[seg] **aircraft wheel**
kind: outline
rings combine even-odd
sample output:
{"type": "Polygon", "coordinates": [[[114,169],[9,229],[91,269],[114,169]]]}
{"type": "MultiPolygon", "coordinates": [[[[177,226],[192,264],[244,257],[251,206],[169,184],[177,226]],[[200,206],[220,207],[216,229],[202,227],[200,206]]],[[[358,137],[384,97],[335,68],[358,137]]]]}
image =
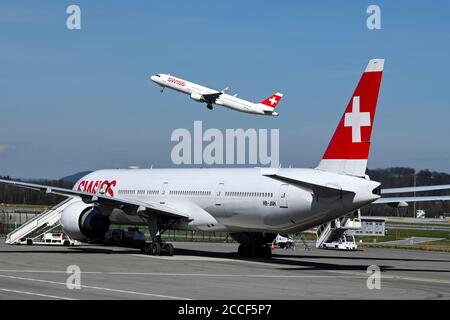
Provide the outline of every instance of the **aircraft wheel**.
{"type": "Polygon", "coordinates": [[[151,255],[152,253],[152,248],[150,244],[146,243],[145,243],[141,249],[141,252],[146,255],[151,255]]]}
{"type": "Polygon", "coordinates": [[[161,245],[157,242],[156,242],[152,244],[151,251],[153,255],[159,256],[161,253],[161,245]]]}
{"type": "Polygon", "coordinates": [[[241,243],[238,248],[238,256],[241,257],[243,256],[243,246],[241,243]]]}
{"type": "Polygon", "coordinates": [[[264,246],[263,249],[263,257],[266,258],[271,258],[272,256],[272,252],[271,247],[267,246],[264,246]]]}
{"type": "Polygon", "coordinates": [[[174,247],[171,243],[167,243],[169,244],[166,244],[166,255],[169,256],[173,256],[174,254],[174,247]]]}
{"type": "Polygon", "coordinates": [[[247,257],[248,255],[248,247],[245,245],[244,244],[240,244],[238,248],[238,253],[239,257],[247,257]]]}
{"type": "Polygon", "coordinates": [[[211,110],[213,109],[213,106],[210,104],[208,104],[207,107],[210,111],[211,110]]]}

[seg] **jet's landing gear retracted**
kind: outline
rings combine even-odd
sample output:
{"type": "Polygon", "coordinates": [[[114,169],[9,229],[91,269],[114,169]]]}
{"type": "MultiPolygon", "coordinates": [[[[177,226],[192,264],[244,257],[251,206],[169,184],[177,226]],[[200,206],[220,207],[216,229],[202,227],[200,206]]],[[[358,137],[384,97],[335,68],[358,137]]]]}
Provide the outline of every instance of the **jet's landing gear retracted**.
{"type": "Polygon", "coordinates": [[[157,217],[153,215],[147,218],[147,220],[151,237],[152,237],[152,242],[146,242],[141,249],[141,252],[148,255],[153,255],[158,256],[162,255],[173,256],[174,252],[174,247],[171,243],[167,243],[162,240],[158,227],[157,222],[157,217]]]}

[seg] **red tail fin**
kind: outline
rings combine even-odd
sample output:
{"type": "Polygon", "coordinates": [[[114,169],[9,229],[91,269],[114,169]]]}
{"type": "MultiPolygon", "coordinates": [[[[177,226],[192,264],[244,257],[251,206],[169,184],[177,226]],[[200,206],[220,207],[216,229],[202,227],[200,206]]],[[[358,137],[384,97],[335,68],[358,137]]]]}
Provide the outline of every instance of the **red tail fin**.
{"type": "Polygon", "coordinates": [[[326,150],[322,160],[317,168],[322,170],[358,176],[364,176],[366,170],[370,147],[370,141],[375,114],[378,96],[384,65],[384,59],[374,59],[370,60],[350,101],[326,150]]]}
{"type": "Polygon", "coordinates": [[[276,93],[274,94],[268,98],[261,102],[259,103],[273,108],[275,108],[283,96],[284,95],[280,93],[276,93]]]}

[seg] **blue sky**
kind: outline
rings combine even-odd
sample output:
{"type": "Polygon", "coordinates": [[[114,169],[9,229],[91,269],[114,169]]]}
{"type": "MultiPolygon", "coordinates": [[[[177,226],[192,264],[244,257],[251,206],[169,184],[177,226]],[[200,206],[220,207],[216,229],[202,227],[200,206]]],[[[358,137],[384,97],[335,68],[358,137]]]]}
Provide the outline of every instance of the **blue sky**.
{"type": "Polygon", "coordinates": [[[33,178],[58,178],[82,170],[125,167],[131,165],[165,167],[171,166],[170,152],[175,143],[170,141],[171,132],[178,127],[192,130],[194,120],[202,120],[204,128],[280,128],[280,162],[285,166],[310,167],[317,164],[368,60],[375,57],[386,58],[386,64],[375,124],[369,167],[407,166],[450,172],[450,42],[449,1],[433,1],[432,5],[424,1],[287,1],[280,2],[242,1],[213,2],[208,1],[1,1],[0,9],[0,174],[33,178]],[[148,78],[154,73],[168,73],[219,89],[229,85],[231,92],[249,100],[260,101],[276,91],[285,93],[277,118],[252,116],[217,107],[212,112],[183,95],[167,91],[162,95],[148,78]],[[66,27],[66,7],[74,3],[81,7],[82,30],[69,32],[66,27]],[[382,17],[382,30],[368,30],[366,26],[368,4],[380,5],[382,17]]]}

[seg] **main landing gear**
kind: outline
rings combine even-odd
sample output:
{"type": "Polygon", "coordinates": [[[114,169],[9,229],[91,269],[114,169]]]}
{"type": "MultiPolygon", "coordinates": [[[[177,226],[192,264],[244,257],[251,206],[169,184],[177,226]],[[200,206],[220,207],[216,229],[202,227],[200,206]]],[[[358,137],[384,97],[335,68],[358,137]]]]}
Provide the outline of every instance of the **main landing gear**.
{"type": "Polygon", "coordinates": [[[272,256],[271,244],[276,237],[276,234],[269,233],[253,232],[240,232],[236,233],[230,233],[230,236],[240,244],[238,250],[238,254],[240,257],[253,258],[259,258],[270,259],[272,256]]]}
{"type": "Polygon", "coordinates": [[[141,249],[141,252],[148,255],[153,255],[158,256],[162,255],[173,256],[174,252],[174,247],[171,243],[167,243],[161,239],[160,230],[159,232],[157,221],[157,217],[151,214],[147,219],[149,230],[152,237],[152,242],[146,242],[141,249]]]}
{"type": "Polygon", "coordinates": [[[252,258],[271,258],[272,254],[271,247],[267,245],[263,245],[251,244],[253,245],[245,244],[240,244],[238,249],[238,253],[239,257],[252,258]]]}
{"type": "Polygon", "coordinates": [[[213,108],[212,104],[207,104],[207,108],[210,110],[214,109],[213,108]]]}
{"type": "Polygon", "coordinates": [[[161,256],[159,255],[173,256],[174,252],[174,247],[171,243],[167,243],[163,241],[162,241],[160,236],[153,238],[155,239],[151,242],[146,242],[144,245],[141,250],[142,253],[148,255],[161,256]]]}

